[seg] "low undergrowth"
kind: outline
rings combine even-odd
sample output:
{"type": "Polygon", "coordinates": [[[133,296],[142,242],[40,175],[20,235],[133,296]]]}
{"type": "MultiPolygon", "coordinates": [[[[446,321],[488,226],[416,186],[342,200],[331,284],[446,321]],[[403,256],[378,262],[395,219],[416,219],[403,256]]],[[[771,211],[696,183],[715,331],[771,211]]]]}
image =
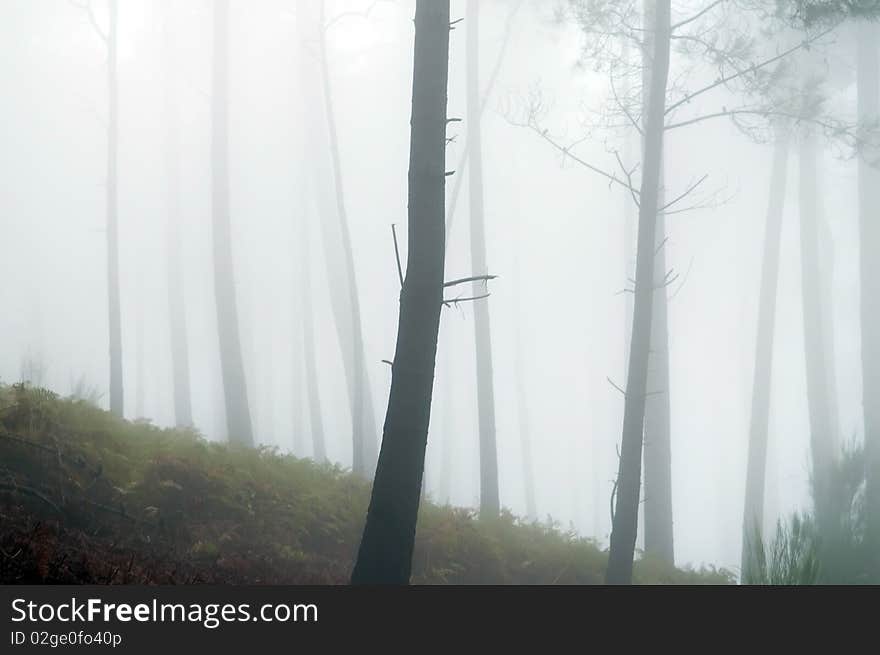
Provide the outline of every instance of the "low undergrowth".
{"type": "MultiPolygon", "coordinates": [[[[194,431],[158,428],[148,423],[122,421],[82,399],[62,398],[45,390],[16,385],[0,387],[0,583],[176,584],[181,583],[284,584],[345,584],[348,580],[369,498],[369,484],[336,466],[318,464],[269,449],[243,449],[207,441],[194,431]]],[[[413,582],[427,584],[597,584],[603,579],[607,554],[594,543],[546,523],[526,522],[505,511],[498,519],[480,520],[472,510],[426,503],[421,508],[413,566],[413,582]]],[[[651,562],[638,562],[634,578],[639,583],[723,584],[731,582],[732,574],[723,570],[678,570],[651,562]]]]}

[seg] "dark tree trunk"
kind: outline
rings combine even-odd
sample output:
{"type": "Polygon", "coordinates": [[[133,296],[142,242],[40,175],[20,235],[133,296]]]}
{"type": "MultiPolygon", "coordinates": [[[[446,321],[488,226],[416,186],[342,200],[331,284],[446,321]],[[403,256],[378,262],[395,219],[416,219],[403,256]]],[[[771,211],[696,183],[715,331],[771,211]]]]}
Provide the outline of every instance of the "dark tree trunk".
{"type": "MultiPolygon", "coordinates": [[[[880,576],[880,303],[880,268],[878,264],[880,252],[880,174],[877,161],[878,152],[876,136],[874,142],[858,159],[860,273],[862,394],[864,418],[864,440],[867,470],[866,507],[868,542],[877,554],[873,563],[875,580],[880,576]]],[[[878,62],[878,44],[880,33],[875,25],[863,21],[859,26],[858,43],[858,115],[860,124],[876,129],[876,123],[880,117],[880,94],[877,89],[880,82],[880,66],[878,62]]]]}
{"type": "Polygon", "coordinates": [[[830,399],[834,391],[831,384],[831,376],[828,366],[825,312],[829,310],[822,303],[823,270],[821,265],[818,196],[817,150],[816,135],[809,130],[801,134],[799,163],[801,276],[805,354],[806,360],[807,395],[810,422],[811,454],[813,464],[812,481],[815,491],[817,519],[821,522],[823,518],[822,505],[827,493],[828,476],[834,456],[832,446],[835,438],[830,399]]]}
{"type": "MultiPolygon", "coordinates": [[[[485,516],[497,516],[500,509],[499,497],[493,369],[488,302],[477,301],[474,305],[474,318],[480,465],[480,513],[485,516]]],[[[470,236],[472,271],[474,275],[488,275],[485,236],[485,223],[483,197],[481,131],[480,121],[481,113],[479,91],[479,13],[478,0],[468,0],[466,11],[467,91],[467,124],[470,147],[469,185],[471,235],[470,236]]],[[[480,295],[484,282],[474,283],[473,296],[480,295]]]]}
{"type": "MultiPolygon", "coordinates": [[[[317,41],[320,72],[332,173],[331,182],[335,199],[334,219],[337,223],[333,239],[338,239],[338,244],[328,243],[327,248],[341,247],[342,251],[339,263],[342,267],[342,278],[339,282],[345,289],[345,297],[334,305],[338,330],[344,322],[346,328],[339,334],[348,383],[351,410],[353,447],[353,471],[365,477],[372,477],[377,457],[376,425],[368,377],[364,360],[365,356],[360,306],[352,245],[345,204],[341,163],[332,98],[331,83],[327,58],[324,13],[324,1],[320,5],[317,41]]],[[[331,279],[340,273],[331,271],[331,279]]]]}
{"type": "Polygon", "coordinates": [[[212,192],[214,281],[221,367],[228,437],[230,442],[251,447],[254,443],[240,340],[231,237],[229,198],[228,149],[228,0],[216,0],[214,4],[214,29],[212,97],[212,192]]]}
{"type": "Polygon", "coordinates": [[[167,275],[173,395],[176,427],[192,427],[192,418],[187,328],[183,278],[181,270],[180,231],[180,211],[179,134],[177,104],[177,80],[175,72],[174,44],[172,26],[172,5],[169,1],[166,5],[166,19],[164,53],[165,85],[165,151],[167,198],[167,275]]]}
{"type": "Polygon", "coordinates": [[[741,568],[744,574],[750,569],[752,549],[764,524],[765,499],[764,494],[766,475],[773,352],[781,238],[782,217],[786,188],[789,145],[788,126],[779,126],[775,132],[775,143],[765,227],[758,312],[748,449],[747,472],[743,520],[741,568]]]}
{"type": "Polygon", "coordinates": [[[408,219],[408,254],[405,280],[401,292],[397,344],[392,371],[392,379],[382,444],[363,535],[351,583],[405,584],[409,582],[427,438],[443,289],[445,246],[444,206],[447,91],[449,40],[449,0],[416,0],[415,37],[409,174],[408,219]]]}
{"type": "Polygon", "coordinates": [[[109,316],[110,395],[110,410],[115,416],[124,417],[124,407],[119,264],[117,155],[118,151],[118,102],[117,71],[117,0],[108,0],[109,19],[107,37],[107,86],[108,90],[106,216],[108,302],[109,316]]]}
{"type": "Polygon", "coordinates": [[[670,0],[657,0],[653,22],[655,38],[651,69],[651,82],[649,90],[639,214],[632,336],[628,368],[621,448],[606,581],[610,584],[630,584],[637,531],[639,499],[641,482],[641,466],[649,351],[650,347],[654,286],[654,269],[659,185],[662,155],[666,88],[669,64],[670,0]]]}

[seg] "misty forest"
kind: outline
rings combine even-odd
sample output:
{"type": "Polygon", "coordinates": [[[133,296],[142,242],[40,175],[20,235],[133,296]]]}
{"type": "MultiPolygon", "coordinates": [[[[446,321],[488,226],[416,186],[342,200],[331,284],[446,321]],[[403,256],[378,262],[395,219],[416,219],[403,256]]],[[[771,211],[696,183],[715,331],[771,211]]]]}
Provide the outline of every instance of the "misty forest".
{"type": "Polygon", "coordinates": [[[880,582],[880,1],[852,0],[5,0],[0,3],[0,176],[0,579],[3,583],[516,584],[855,584],[880,582]]]}

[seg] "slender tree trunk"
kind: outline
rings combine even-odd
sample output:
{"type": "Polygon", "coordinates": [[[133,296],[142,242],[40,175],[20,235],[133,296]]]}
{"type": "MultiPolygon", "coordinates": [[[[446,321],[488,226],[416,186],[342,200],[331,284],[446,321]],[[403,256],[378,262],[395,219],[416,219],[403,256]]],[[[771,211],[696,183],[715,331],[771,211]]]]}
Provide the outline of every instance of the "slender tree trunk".
{"type": "Polygon", "coordinates": [[[632,336],[628,369],[620,459],[606,581],[611,584],[631,584],[637,530],[643,436],[654,289],[654,267],[659,186],[662,155],[666,88],[669,65],[670,33],[670,0],[657,0],[653,24],[655,37],[645,133],[643,175],[641,183],[632,336]]]}
{"type": "Polygon", "coordinates": [[[228,149],[228,0],[215,0],[214,7],[213,77],[212,86],[212,193],[214,282],[221,366],[228,438],[230,442],[248,446],[254,446],[251,420],[240,340],[231,236],[229,196],[228,149]]]}
{"type": "Polygon", "coordinates": [[[313,455],[315,460],[323,463],[327,458],[315,352],[314,321],[312,302],[311,266],[308,218],[304,216],[300,250],[301,314],[303,341],[303,350],[306,378],[306,384],[309,412],[309,422],[312,438],[313,455]]]}
{"type": "MultiPolygon", "coordinates": [[[[490,317],[487,303],[478,301],[474,305],[477,393],[480,454],[480,513],[485,516],[496,516],[500,509],[499,499],[493,369],[490,329],[490,317]]],[[[477,0],[468,0],[466,11],[467,91],[467,115],[470,149],[469,183],[472,269],[474,275],[484,275],[488,273],[486,252],[483,195],[479,84],[479,9],[477,0]]],[[[473,296],[481,294],[484,282],[474,283],[473,296]]]]}
{"type": "MultiPolygon", "coordinates": [[[[874,553],[880,554],[880,304],[880,268],[878,264],[880,253],[880,171],[878,167],[878,144],[875,136],[870,147],[864,150],[858,162],[860,277],[862,396],[864,419],[864,440],[867,480],[866,497],[867,539],[874,553]]],[[[858,87],[858,116],[860,124],[875,131],[880,117],[880,66],[878,62],[878,44],[880,32],[875,24],[864,21],[859,24],[857,77],[858,87]]],[[[880,555],[875,555],[873,566],[874,581],[880,576],[880,555]]]]}
{"type": "Polygon", "coordinates": [[[441,473],[438,493],[440,498],[448,504],[451,498],[451,488],[453,461],[453,439],[455,420],[454,388],[452,382],[452,367],[448,349],[444,349],[441,354],[442,362],[440,369],[440,373],[442,388],[443,431],[441,448],[442,452],[441,473]]]}
{"type": "Polygon", "coordinates": [[[816,513],[819,520],[823,519],[822,510],[827,491],[827,480],[833,458],[832,444],[834,439],[830,399],[832,392],[826,351],[827,343],[825,313],[828,309],[822,306],[822,269],[820,256],[817,159],[818,159],[816,136],[812,131],[806,131],[801,136],[799,159],[801,270],[805,354],[806,359],[807,395],[809,412],[813,473],[814,497],[817,502],[816,513]]]}
{"type": "Polygon", "coordinates": [[[408,231],[408,254],[405,280],[401,292],[397,344],[392,371],[392,379],[383,439],[364,531],[351,583],[407,584],[410,577],[421,481],[427,438],[443,288],[445,248],[444,204],[447,89],[450,24],[448,0],[416,0],[415,37],[409,174],[408,231]]]}
{"type": "Polygon", "coordinates": [[[145,414],[144,402],[145,398],[145,345],[143,299],[143,275],[142,271],[138,271],[137,278],[137,294],[136,303],[137,303],[135,332],[136,332],[136,369],[135,373],[136,377],[135,392],[135,418],[143,418],[145,414]]]}
{"type": "Polygon", "coordinates": [[[107,64],[108,112],[106,209],[107,267],[109,323],[110,387],[110,411],[118,417],[124,417],[124,406],[119,263],[117,155],[118,151],[118,106],[117,43],[117,0],[108,0],[109,21],[107,35],[107,64]]]}
{"type": "Polygon", "coordinates": [[[529,397],[526,391],[526,378],[523,357],[524,349],[522,338],[520,305],[519,301],[521,290],[520,280],[521,276],[520,269],[519,246],[522,238],[518,235],[516,258],[513,266],[514,310],[514,355],[518,420],[521,446],[523,484],[525,496],[526,515],[529,520],[536,520],[538,516],[536,507],[534,473],[531,446],[531,427],[529,407],[529,397]]]}
{"type": "Polygon", "coordinates": [[[342,247],[341,263],[344,279],[340,281],[347,293],[344,310],[340,303],[334,305],[338,327],[344,321],[348,328],[341,337],[341,346],[348,379],[352,419],[353,447],[353,470],[366,478],[372,477],[377,457],[376,425],[368,376],[365,366],[365,357],[360,306],[352,245],[345,203],[341,165],[327,56],[324,13],[324,0],[320,4],[317,46],[328,138],[332,169],[332,181],[335,200],[335,219],[337,223],[339,244],[328,244],[328,248],[342,247]]]}
{"type": "MultiPolygon", "coordinates": [[[[647,386],[650,396],[646,397],[644,439],[645,492],[644,496],[644,553],[673,567],[674,559],[672,492],[670,395],[667,291],[665,287],[657,290],[652,318],[647,386]]],[[[656,249],[654,267],[654,280],[659,281],[666,277],[666,245],[665,214],[661,211],[657,217],[656,249]]],[[[662,207],[664,195],[661,190],[658,194],[658,204],[662,207]]]]}
{"type": "Polygon", "coordinates": [[[764,494],[766,475],[772,365],[781,238],[782,217],[786,188],[789,145],[788,126],[779,126],[775,131],[775,143],[765,227],[757,325],[755,358],[753,378],[743,525],[741,568],[744,575],[751,565],[751,550],[764,524],[765,499],[764,494]]]}
{"type": "MultiPolygon", "coordinates": [[[[494,65],[480,101],[479,113],[481,117],[485,110],[501,69],[510,40],[516,15],[524,3],[524,0],[516,0],[510,6],[506,20],[501,45],[494,65]]],[[[455,169],[456,173],[447,204],[446,213],[446,238],[448,243],[450,238],[451,230],[454,220],[458,200],[464,179],[464,170],[467,165],[473,141],[468,133],[455,169]]]]}
{"type": "Polygon", "coordinates": [[[192,417],[186,311],[184,297],[184,287],[181,266],[180,221],[179,121],[177,107],[177,82],[175,67],[172,10],[172,2],[166,2],[166,16],[164,53],[165,85],[165,153],[167,196],[167,223],[166,230],[167,252],[167,276],[173,392],[175,423],[177,427],[190,427],[193,423],[192,417]]]}
{"type": "MultiPolygon", "coordinates": [[[[643,545],[645,554],[670,565],[674,565],[672,493],[669,355],[667,289],[657,289],[651,320],[651,340],[648,370],[647,389],[651,395],[646,397],[643,456],[645,485],[644,501],[640,507],[642,511],[643,545]]],[[[666,275],[666,242],[665,215],[661,212],[657,218],[654,280],[664,280],[666,275]]],[[[642,65],[643,89],[650,89],[654,41],[653,32],[648,30],[642,44],[642,65]]],[[[661,153],[658,195],[658,206],[662,207],[665,201],[664,159],[661,153]]],[[[643,14],[645,24],[649,26],[654,19],[653,5],[645,3],[643,14]]],[[[643,96],[643,115],[647,115],[647,98],[643,96]]]]}

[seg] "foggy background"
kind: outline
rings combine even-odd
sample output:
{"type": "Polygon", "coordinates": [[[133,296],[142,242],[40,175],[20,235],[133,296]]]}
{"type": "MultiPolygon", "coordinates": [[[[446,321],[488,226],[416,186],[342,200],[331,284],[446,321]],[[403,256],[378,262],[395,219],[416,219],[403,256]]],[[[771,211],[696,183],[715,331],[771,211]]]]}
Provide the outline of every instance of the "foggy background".
{"type": "MultiPolygon", "coordinates": [[[[607,101],[607,76],[579,66],[584,37],[577,26],[554,21],[555,2],[526,2],[515,19],[509,45],[482,123],[488,258],[491,314],[501,503],[517,514],[525,514],[515,380],[515,328],[519,326],[530,418],[538,513],[606,545],[624,398],[606,379],[625,384],[627,266],[635,247],[625,243],[626,192],[561,156],[534,133],[508,121],[538,84],[549,109],[542,124],[567,143],[584,134],[584,121],[607,101]]],[[[108,397],[106,267],[104,217],[106,53],[83,12],[64,0],[1,0],[0,13],[0,252],[0,380],[19,381],[26,360],[44,362],[42,384],[66,396],[81,376],[108,397]]],[[[758,290],[772,145],[754,144],[725,118],[668,133],[665,143],[666,186],[673,194],[706,173],[705,192],[719,192],[717,206],[668,216],[667,265],[682,274],[669,290],[673,499],[676,563],[739,567],[758,290]]],[[[167,194],[163,151],[165,84],[163,49],[170,6],[175,84],[180,121],[181,229],[194,423],[209,440],[226,439],[211,267],[210,142],[211,2],[122,0],[119,5],[119,207],[122,316],[126,417],[173,425],[165,243],[167,194]]],[[[292,343],[297,297],[296,222],[304,212],[302,107],[321,99],[308,96],[299,78],[295,3],[284,0],[232,0],[230,7],[230,198],[242,345],[256,441],[286,450],[308,441],[308,423],[294,408],[306,405],[304,384],[292,343]]],[[[345,16],[327,30],[328,55],[377,434],[384,418],[396,335],[399,287],[390,225],[396,222],[405,258],[414,2],[336,1],[327,1],[326,17],[372,8],[368,16],[345,16]]],[[[809,442],[801,308],[796,154],[792,151],[783,225],[771,405],[766,522],[809,504],[809,442]]],[[[442,439],[453,443],[450,503],[475,507],[480,503],[472,305],[443,308],[426,469],[428,495],[443,503],[442,439]]],[[[828,149],[820,162],[821,193],[835,248],[833,288],[839,430],[843,438],[861,437],[855,163],[828,149]]],[[[319,380],[329,459],[351,467],[351,427],[342,365],[331,312],[320,234],[311,228],[311,269],[319,380]]],[[[481,83],[485,83],[501,45],[508,4],[488,0],[481,4],[481,83]]],[[[471,275],[465,179],[447,249],[446,279],[471,275]]],[[[451,32],[449,116],[465,116],[464,29],[451,32]]],[[[620,134],[600,132],[576,146],[579,157],[612,170],[620,134]]],[[[831,102],[854,108],[853,46],[838,36],[840,81],[831,102]]],[[[454,169],[467,131],[464,123],[451,125],[446,169],[454,169]]],[[[694,114],[725,104],[723,88],[694,102],[694,114]]],[[[96,18],[106,20],[104,3],[94,2],[96,18]]],[[[464,14],[463,2],[453,2],[453,18],[464,14]]]]}

